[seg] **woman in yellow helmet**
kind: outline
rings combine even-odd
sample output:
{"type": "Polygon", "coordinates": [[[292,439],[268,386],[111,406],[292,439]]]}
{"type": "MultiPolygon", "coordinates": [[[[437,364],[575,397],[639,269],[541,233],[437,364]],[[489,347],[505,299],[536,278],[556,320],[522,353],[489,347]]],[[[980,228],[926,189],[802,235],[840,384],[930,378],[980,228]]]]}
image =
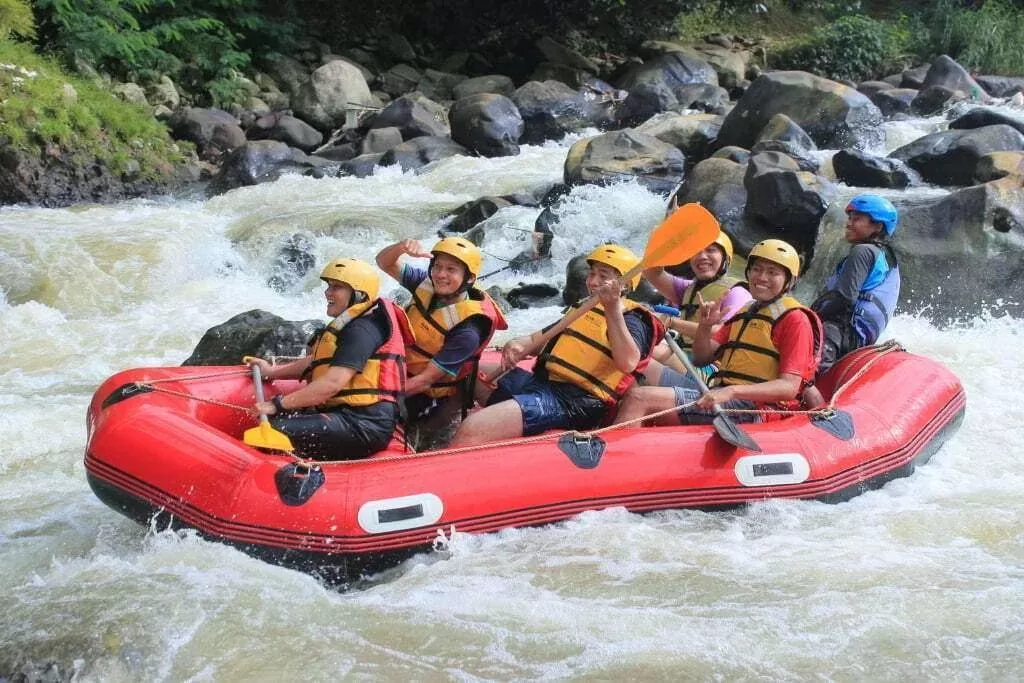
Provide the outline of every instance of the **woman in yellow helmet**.
{"type": "MultiPolygon", "coordinates": [[[[667,301],[670,306],[680,310],[679,317],[664,315],[661,319],[666,327],[680,334],[679,345],[688,352],[697,329],[700,306],[704,303],[722,300],[726,318],[751,301],[750,293],[737,279],[729,276],[728,271],[733,255],[733,247],[730,237],[721,231],[715,241],[692,257],[688,263],[694,275],[693,279],[674,276],[661,267],[645,269],[643,275],[667,301]]],[[[671,386],[677,384],[685,369],[672,353],[667,344],[662,343],[655,349],[654,358],[644,373],[649,384],[671,386]],[[669,371],[663,374],[666,365],[669,371]]]]}
{"type": "Polygon", "coordinates": [[[388,299],[378,298],[379,276],[371,265],[358,259],[342,258],[329,262],[320,275],[326,286],[327,314],[334,319],[312,340],[312,354],[283,365],[273,366],[261,358],[248,361],[259,366],[266,380],[307,378],[309,383],[294,392],[256,404],[256,410],[269,417],[272,425],[290,437],[298,453],[305,457],[322,460],[336,460],[364,458],[385,448],[392,437],[399,413],[398,402],[405,383],[405,346],[413,340],[404,311],[388,299]]]}
{"type": "Polygon", "coordinates": [[[407,239],[384,248],[377,256],[377,265],[412,293],[412,301],[406,309],[415,340],[408,350],[407,408],[410,423],[420,422],[446,405],[445,416],[460,407],[465,411],[471,404],[478,359],[495,332],[508,328],[504,316],[488,294],[474,285],[482,265],[482,253],[473,243],[460,236],[441,239],[428,253],[417,240],[407,239]],[[400,261],[403,255],[431,258],[429,266],[426,270],[400,261]]]}
{"type": "MultiPolygon", "coordinates": [[[[663,327],[646,308],[625,299],[623,295],[639,283],[639,274],[628,283],[622,283],[620,277],[640,262],[630,249],[616,245],[600,245],[587,258],[589,268],[586,284],[588,291],[599,298],[599,303],[544,346],[541,331],[509,342],[504,346],[502,367],[511,370],[500,379],[496,387],[486,387],[478,383],[478,400],[487,406],[469,417],[462,423],[451,446],[458,447],[535,434],[552,429],[590,429],[602,423],[648,362],[654,346],[663,334],[663,327]],[[531,373],[514,365],[528,356],[538,356],[531,373]]],[[[484,366],[483,372],[489,374],[498,368],[484,366]]]]}
{"type": "MultiPolygon", "coordinates": [[[[726,320],[724,301],[705,303],[701,308],[693,345],[694,361],[700,365],[715,360],[718,367],[710,382],[711,390],[703,396],[694,378],[688,374],[679,385],[672,387],[636,387],[625,397],[616,421],[627,421],[674,407],[681,410],[658,418],[657,424],[703,424],[713,422],[715,407],[748,410],[766,407],[796,408],[798,395],[812,382],[821,354],[821,323],[816,314],[788,294],[800,274],[800,258],[792,246],[782,240],[770,239],[757,244],[750,252],[746,271],[747,285],[753,300],[732,317],[726,320]]],[[[735,422],[755,422],[761,419],[757,413],[739,413],[732,416],[735,422]]]]}

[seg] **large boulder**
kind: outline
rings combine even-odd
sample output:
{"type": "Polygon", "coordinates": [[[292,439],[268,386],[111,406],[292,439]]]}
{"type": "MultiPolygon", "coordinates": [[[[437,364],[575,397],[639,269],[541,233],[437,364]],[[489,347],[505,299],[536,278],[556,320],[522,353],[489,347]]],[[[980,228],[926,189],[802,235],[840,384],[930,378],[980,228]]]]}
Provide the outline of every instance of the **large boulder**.
{"type": "Polygon", "coordinates": [[[517,108],[523,120],[524,130],[521,140],[522,144],[537,144],[547,140],[555,140],[560,139],[570,132],[575,132],[596,124],[595,110],[592,99],[588,99],[584,94],[559,81],[549,80],[544,82],[530,81],[516,90],[511,99],[517,108]]]}
{"type": "Polygon", "coordinates": [[[519,153],[519,142],[524,130],[524,122],[514,102],[503,95],[493,94],[476,94],[456,100],[449,112],[452,139],[461,145],[485,157],[513,156],[519,153]]]}
{"type": "Polygon", "coordinates": [[[879,146],[883,141],[881,112],[865,95],[848,86],[800,71],[781,71],[763,75],[754,82],[725,118],[718,139],[718,146],[732,145],[749,148],[753,145],[761,131],[776,114],[786,114],[807,133],[819,148],[830,149],[854,148],[861,149],[879,146]]]}
{"type": "Polygon", "coordinates": [[[991,152],[1024,150],[1024,135],[1013,127],[1003,124],[998,124],[975,129],[941,131],[927,135],[893,151],[890,156],[903,162],[920,173],[923,179],[931,183],[950,186],[966,186],[974,183],[974,171],[981,157],[991,152]]]}
{"type": "Polygon", "coordinates": [[[981,128],[987,126],[1003,124],[1011,127],[1024,134],[1024,121],[997,110],[982,106],[975,108],[951,121],[948,127],[949,129],[964,130],[981,128]]]}
{"type": "Polygon", "coordinates": [[[323,141],[323,134],[303,121],[283,112],[275,112],[258,118],[248,130],[247,134],[250,140],[275,140],[279,141],[308,153],[319,147],[323,141]]]}
{"type": "Polygon", "coordinates": [[[674,146],[682,152],[687,160],[698,161],[705,158],[720,129],[722,117],[709,114],[684,115],[673,112],[665,112],[655,116],[636,128],[638,132],[645,133],[674,146]]]}
{"type": "Polygon", "coordinates": [[[403,139],[407,140],[421,136],[448,136],[450,132],[447,113],[444,107],[419,93],[415,92],[397,98],[374,116],[370,124],[370,129],[385,128],[397,128],[401,133],[403,139]]]}
{"type": "Polygon", "coordinates": [[[458,155],[467,155],[468,151],[450,138],[438,136],[420,136],[404,142],[389,149],[379,160],[378,164],[382,166],[399,165],[403,171],[417,170],[435,161],[458,155]]]}
{"type": "Polygon", "coordinates": [[[579,140],[569,150],[564,166],[564,180],[568,185],[587,184],[606,184],[634,179],[652,191],[668,195],[684,177],[685,157],[677,148],[654,137],[631,129],[626,129],[579,140]]]}
{"type": "Polygon", "coordinates": [[[333,162],[307,154],[280,141],[263,140],[249,142],[228,155],[216,176],[211,181],[207,189],[208,195],[214,196],[239,187],[255,185],[276,180],[285,173],[304,173],[308,171],[322,171],[333,166],[333,162]]]}
{"type": "Polygon", "coordinates": [[[1001,98],[1010,97],[1019,92],[1024,92],[1024,77],[997,76],[989,75],[983,75],[975,77],[975,81],[984,88],[987,93],[992,96],[1001,98]]]}
{"type": "Polygon", "coordinates": [[[969,100],[984,100],[988,99],[986,92],[974,79],[967,70],[947,55],[940,55],[933,60],[919,89],[924,90],[930,87],[939,86],[954,91],[962,92],[969,100]]]}
{"type": "Polygon", "coordinates": [[[316,331],[324,326],[319,320],[291,322],[265,311],[255,309],[237,315],[222,323],[207,330],[189,357],[181,364],[185,366],[210,365],[239,365],[244,356],[271,358],[275,356],[293,357],[303,355],[309,340],[316,331]]]}
{"type": "Polygon", "coordinates": [[[237,119],[229,113],[219,109],[183,108],[173,113],[166,121],[174,138],[193,142],[201,159],[216,162],[227,153],[246,144],[246,137],[237,119]]]}
{"type": "Polygon", "coordinates": [[[659,84],[671,90],[676,87],[691,84],[704,84],[719,85],[717,74],[708,62],[694,55],[681,52],[668,52],[643,63],[630,68],[614,85],[629,92],[641,84],[659,84]]]}
{"type": "MultiPolygon", "coordinates": [[[[746,163],[738,163],[730,159],[713,157],[700,162],[692,169],[676,194],[679,206],[694,201],[708,209],[718,220],[722,229],[735,239],[747,233],[744,216],[744,208],[747,202],[747,192],[744,182],[746,171],[746,163]]],[[[749,239],[740,239],[736,246],[739,250],[748,251],[753,244],[763,238],[760,234],[749,239]]]]}
{"type": "Polygon", "coordinates": [[[296,115],[320,130],[327,131],[340,127],[345,123],[347,112],[355,107],[373,106],[373,99],[365,79],[359,69],[351,63],[336,59],[316,69],[293,97],[292,104],[296,115]]]}
{"type": "Polygon", "coordinates": [[[453,95],[457,99],[483,94],[494,94],[511,97],[515,90],[514,82],[507,76],[499,74],[492,74],[464,80],[453,86],[453,95]]]}
{"type": "Polygon", "coordinates": [[[800,170],[795,161],[783,154],[772,152],[753,154],[748,162],[744,182],[748,195],[745,211],[746,216],[755,220],[761,226],[789,242],[799,251],[809,256],[813,254],[820,220],[836,195],[836,188],[824,178],[800,170]]]}
{"type": "Polygon", "coordinates": [[[905,188],[924,184],[920,175],[900,160],[886,157],[878,157],[854,150],[841,150],[832,157],[832,165],[837,179],[847,185],[859,187],[905,188]]]}

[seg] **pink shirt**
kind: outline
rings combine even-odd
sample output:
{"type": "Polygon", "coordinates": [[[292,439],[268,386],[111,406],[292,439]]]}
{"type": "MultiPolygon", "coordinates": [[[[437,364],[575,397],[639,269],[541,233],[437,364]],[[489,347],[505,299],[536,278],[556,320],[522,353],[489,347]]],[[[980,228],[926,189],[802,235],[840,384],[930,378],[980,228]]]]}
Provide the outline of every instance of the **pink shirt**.
{"type": "MultiPolygon", "coordinates": [[[[728,319],[734,315],[745,305],[752,300],[752,297],[747,289],[743,287],[732,287],[724,296],[724,319],[728,319]]],[[[672,276],[675,295],[674,299],[671,303],[677,307],[681,306],[683,295],[685,291],[695,280],[676,276],[672,276]]]]}

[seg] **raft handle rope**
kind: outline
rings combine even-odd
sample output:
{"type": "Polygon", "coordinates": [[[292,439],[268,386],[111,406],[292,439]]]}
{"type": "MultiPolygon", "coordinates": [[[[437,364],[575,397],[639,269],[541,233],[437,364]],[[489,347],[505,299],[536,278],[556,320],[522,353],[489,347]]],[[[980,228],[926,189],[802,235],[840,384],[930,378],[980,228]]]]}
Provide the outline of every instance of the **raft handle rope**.
{"type": "MultiPolygon", "coordinates": [[[[680,406],[676,406],[631,420],[588,431],[568,430],[560,432],[493,442],[464,447],[443,449],[418,453],[406,453],[353,460],[311,460],[293,454],[287,455],[296,463],[306,468],[318,467],[327,464],[360,464],[368,461],[387,462],[447,455],[555,440],[571,434],[574,438],[587,438],[607,432],[632,426],[654,418],[683,410],[696,405],[697,400],[680,406]]],[[[825,408],[809,410],[755,409],[721,409],[728,413],[745,413],[819,416],[827,418],[835,414],[838,397],[875,363],[890,353],[906,349],[893,339],[883,344],[871,349],[876,355],[849,377],[841,377],[841,383],[825,408]]],[[[177,381],[189,381],[249,373],[246,368],[224,372],[178,378],[168,378],[135,383],[141,386],[147,386],[154,391],[253,414],[256,410],[250,406],[243,406],[153,386],[159,383],[177,381]]]]}

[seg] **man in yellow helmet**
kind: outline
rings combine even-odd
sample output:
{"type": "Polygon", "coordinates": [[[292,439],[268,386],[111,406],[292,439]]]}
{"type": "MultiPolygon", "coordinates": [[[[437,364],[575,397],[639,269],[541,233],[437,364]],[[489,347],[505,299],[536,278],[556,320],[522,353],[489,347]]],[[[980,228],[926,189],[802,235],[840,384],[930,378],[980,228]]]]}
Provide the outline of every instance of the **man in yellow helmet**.
{"type": "Polygon", "coordinates": [[[415,342],[408,350],[407,408],[411,424],[421,421],[447,404],[440,417],[460,407],[465,411],[472,405],[473,389],[479,357],[496,331],[508,328],[505,319],[497,305],[486,292],[474,286],[482,265],[482,254],[474,244],[461,237],[448,237],[441,240],[427,253],[417,240],[406,239],[383,249],[377,256],[378,266],[412,292],[412,301],[406,309],[415,342]],[[426,270],[400,261],[403,255],[431,258],[429,266],[426,270]]]}
{"type": "Polygon", "coordinates": [[[312,340],[312,354],[286,364],[274,366],[262,359],[251,359],[249,363],[259,365],[265,380],[308,378],[308,383],[297,391],[256,404],[256,410],[269,417],[272,425],[290,437],[299,454],[317,460],[336,460],[364,458],[385,448],[392,437],[399,413],[398,401],[405,385],[405,345],[413,340],[405,313],[390,300],[378,297],[380,277],[371,265],[358,259],[342,258],[329,262],[319,276],[326,284],[327,314],[334,319],[312,340]]]}
{"type": "MultiPolygon", "coordinates": [[[[693,343],[694,361],[701,365],[715,360],[718,367],[709,383],[711,390],[703,396],[695,379],[687,374],[677,386],[636,387],[627,394],[616,420],[624,422],[674,407],[681,411],[660,416],[655,423],[666,425],[711,423],[715,415],[714,407],[747,410],[765,408],[791,409],[798,407],[797,397],[813,380],[821,353],[822,328],[818,316],[788,294],[800,274],[800,257],[790,244],[778,239],[769,239],[756,244],[749,254],[746,272],[747,286],[753,299],[731,318],[725,319],[725,300],[704,303],[701,307],[693,343]]],[[[756,422],[762,419],[757,413],[738,413],[731,416],[735,422],[756,422]]]]}
{"type": "MultiPolygon", "coordinates": [[[[663,325],[646,308],[625,299],[623,295],[639,283],[639,274],[626,284],[620,277],[641,262],[629,249],[616,245],[600,245],[587,258],[589,268],[586,284],[588,291],[599,298],[599,304],[577,319],[563,332],[544,344],[543,330],[508,342],[503,349],[502,368],[508,370],[495,387],[478,386],[478,400],[487,406],[469,417],[462,423],[451,446],[458,447],[535,434],[552,429],[591,429],[604,421],[648,362],[654,347],[664,333],[663,325]],[[532,373],[514,366],[522,359],[537,355],[532,373]]],[[[486,374],[496,371],[496,367],[483,367],[486,374]]]]}

